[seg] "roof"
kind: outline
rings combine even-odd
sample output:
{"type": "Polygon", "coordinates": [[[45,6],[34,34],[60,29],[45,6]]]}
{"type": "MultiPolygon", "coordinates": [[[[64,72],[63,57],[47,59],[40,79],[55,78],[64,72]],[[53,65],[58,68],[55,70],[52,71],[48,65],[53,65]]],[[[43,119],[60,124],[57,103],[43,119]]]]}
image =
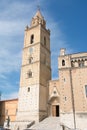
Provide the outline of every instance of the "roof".
{"type": "Polygon", "coordinates": [[[14,98],[16,99],[11,99],[1,100],[0,102],[11,101],[18,100],[18,98],[14,98]]]}

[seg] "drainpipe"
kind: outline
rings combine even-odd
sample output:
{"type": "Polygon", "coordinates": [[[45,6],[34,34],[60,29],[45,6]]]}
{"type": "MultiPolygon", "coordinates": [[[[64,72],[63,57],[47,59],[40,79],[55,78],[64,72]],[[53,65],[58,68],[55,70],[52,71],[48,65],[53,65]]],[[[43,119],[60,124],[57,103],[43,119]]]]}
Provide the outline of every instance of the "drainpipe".
{"type": "MultiPolygon", "coordinates": [[[[72,75],[72,68],[69,69],[70,74],[70,78],[71,90],[72,103],[73,115],[74,125],[74,129],[76,130],[76,123],[75,110],[75,104],[74,93],[73,88],[72,75]]],[[[71,57],[70,60],[71,62],[71,57]]]]}

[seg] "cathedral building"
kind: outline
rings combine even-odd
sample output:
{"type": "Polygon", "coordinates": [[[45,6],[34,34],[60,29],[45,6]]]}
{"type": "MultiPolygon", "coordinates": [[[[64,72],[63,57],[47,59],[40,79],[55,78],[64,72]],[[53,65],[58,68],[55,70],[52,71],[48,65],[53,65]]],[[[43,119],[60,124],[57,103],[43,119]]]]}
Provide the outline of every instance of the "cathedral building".
{"type": "Polygon", "coordinates": [[[66,50],[63,48],[60,49],[60,54],[58,57],[58,68],[59,78],[56,80],[52,80],[51,75],[51,61],[50,40],[50,31],[46,26],[46,22],[40,11],[41,10],[38,10],[35,15],[32,19],[30,25],[31,26],[26,26],[25,30],[24,41],[24,46],[22,56],[22,62],[20,78],[20,82],[19,95],[18,99],[14,99],[10,100],[0,101],[0,125],[4,125],[8,116],[9,116],[10,120],[10,124],[15,127],[10,129],[15,130],[18,128],[20,128],[20,124],[24,125],[21,129],[25,128],[25,125],[31,124],[34,122],[36,123],[41,121],[47,117],[51,116],[55,117],[59,117],[61,122],[62,123],[70,127],[71,128],[85,128],[87,123],[86,118],[87,120],[87,65],[87,53],[66,54],[66,50]],[[82,124],[80,122],[86,122],[82,124]]]}

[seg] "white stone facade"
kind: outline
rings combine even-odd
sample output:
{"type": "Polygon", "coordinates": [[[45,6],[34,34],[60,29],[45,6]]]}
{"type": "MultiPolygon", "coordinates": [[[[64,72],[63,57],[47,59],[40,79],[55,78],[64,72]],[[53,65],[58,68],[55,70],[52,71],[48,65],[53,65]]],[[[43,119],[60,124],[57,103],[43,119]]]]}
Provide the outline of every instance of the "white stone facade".
{"type": "Polygon", "coordinates": [[[18,111],[19,109],[17,116],[17,120],[32,120],[36,118],[37,121],[38,119],[37,115],[39,112],[39,97],[38,99],[39,91],[39,85],[33,85],[31,86],[25,87],[21,87],[19,91],[19,98],[18,111]],[[28,90],[29,89],[31,90],[28,90]]]}

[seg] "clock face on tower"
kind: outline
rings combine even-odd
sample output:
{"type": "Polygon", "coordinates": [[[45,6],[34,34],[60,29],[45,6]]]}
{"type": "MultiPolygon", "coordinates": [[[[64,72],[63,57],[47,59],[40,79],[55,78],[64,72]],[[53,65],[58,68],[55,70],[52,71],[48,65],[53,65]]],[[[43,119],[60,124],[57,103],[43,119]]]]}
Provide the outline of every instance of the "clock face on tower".
{"type": "Polygon", "coordinates": [[[31,46],[29,49],[30,55],[33,51],[33,48],[31,46]]]}

